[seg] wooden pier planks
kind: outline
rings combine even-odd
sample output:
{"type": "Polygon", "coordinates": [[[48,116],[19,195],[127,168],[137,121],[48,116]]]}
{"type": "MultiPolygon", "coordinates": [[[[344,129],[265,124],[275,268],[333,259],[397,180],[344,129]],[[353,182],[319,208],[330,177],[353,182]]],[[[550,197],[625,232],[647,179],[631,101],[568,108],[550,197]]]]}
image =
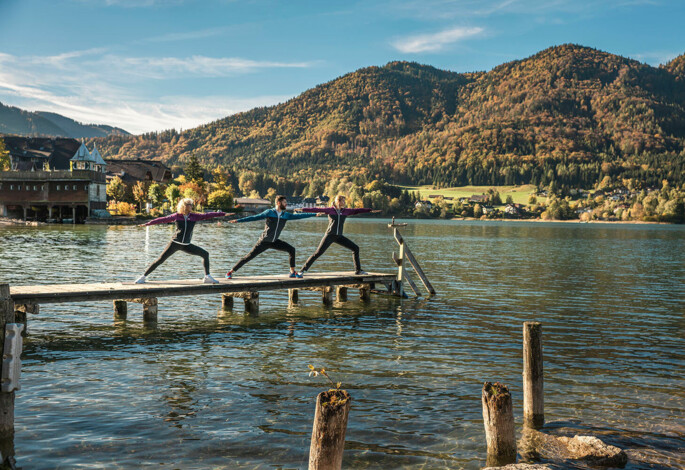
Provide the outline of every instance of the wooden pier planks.
{"type": "Polygon", "coordinates": [[[137,298],[151,298],[175,296],[196,295],[287,289],[302,289],[329,286],[340,286],[366,284],[378,282],[383,283],[390,283],[396,278],[396,274],[372,273],[357,275],[351,272],[330,272],[321,274],[309,273],[302,279],[290,278],[286,275],[280,276],[248,276],[227,280],[220,280],[218,284],[202,284],[201,280],[169,280],[149,281],[144,284],[122,283],[72,284],[22,286],[10,286],[10,296],[15,304],[39,304],[113,300],[137,298]]]}

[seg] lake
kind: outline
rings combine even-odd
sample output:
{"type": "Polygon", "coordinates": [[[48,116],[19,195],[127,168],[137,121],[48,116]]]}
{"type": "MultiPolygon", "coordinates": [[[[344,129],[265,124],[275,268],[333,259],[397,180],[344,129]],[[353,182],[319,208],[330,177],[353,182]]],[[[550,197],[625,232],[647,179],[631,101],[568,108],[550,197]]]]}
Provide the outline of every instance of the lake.
{"type": "MultiPolygon", "coordinates": [[[[410,221],[402,233],[439,293],[432,299],[404,300],[375,296],[364,305],[351,290],[348,302],[324,308],[317,292],[300,293],[300,305],[289,309],[286,290],[261,294],[259,316],[245,316],[238,302],[233,312],[222,312],[220,296],[160,298],[158,327],[145,328],[140,304],[130,304],[127,322],[114,322],[111,302],[45,305],[37,316],[30,316],[24,347],[21,390],[17,392],[15,449],[18,466],[27,469],[120,468],[203,469],[306,468],[315,398],[327,383],[308,375],[308,363],[325,369],[353,395],[343,468],[391,469],[480,468],[485,462],[486,452],[480,399],[483,382],[498,380],[510,385],[518,431],[522,422],[522,322],[542,321],[545,362],[545,409],[549,432],[592,434],[629,451],[629,468],[683,468],[685,459],[685,227],[666,225],[410,221]]],[[[133,280],[158,256],[171,237],[171,227],[89,226],[0,227],[0,279],[13,285],[133,280]]],[[[212,274],[219,277],[256,242],[263,223],[197,225],[193,242],[211,251],[212,274]]],[[[391,253],[398,248],[384,219],[349,219],[346,234],[360,245],[364,270],[393,272],[391,253]]],[[[281,238],[298,247],[298,268],[319,243],[326,220],[290,221],[281,238]]],[[[150,280],[202,276],[201,259],[178,253],[150,276],[150,280]]],[[[287,273],[287,254],[270,250],[246,266],[237,275],[287,273]]],[[[335,245],[314,266],[311,271],[352,270],[352,254],[335,245]]]]}

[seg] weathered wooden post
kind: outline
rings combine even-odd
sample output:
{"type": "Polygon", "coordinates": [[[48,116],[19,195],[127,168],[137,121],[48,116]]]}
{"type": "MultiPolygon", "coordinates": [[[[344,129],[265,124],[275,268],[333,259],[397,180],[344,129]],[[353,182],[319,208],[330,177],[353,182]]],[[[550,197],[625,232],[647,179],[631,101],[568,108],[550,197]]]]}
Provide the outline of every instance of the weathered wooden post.
{"type": "Polygon", "coordinates": [[[244,299],[245,311],[247,313],[255,315],[259,313],[259,292],[247,292],[243,299],[244,299]]]}
{"type": "Polygon", "coordinates": [[[309,463],[309,470],[340,470],[342,466],[342,460],[345,441],[345,436],[351,400],[349,393],[344,390],[331,390],[319,393],[317,400],[310,448],[309,463]]]}
{"type": "Polygon", "coordinates": [[[343,302],[347,301],[347,287],[343,286],[337,286],[336,289],[336,300],[339,302],[343,302]]]}
{"type": "Polygon", "coordinates": [[[147,323],[157,323],[158,319],[158,302],[157,298],[146,298],[142,299],[143,311],[143,321],[147,323]]]}
{"type": "Polygon", "coordinates": [[[523,391],[524,425],[535,428],[543,427],[544,423],[544,398],[543,375],[542,332],[540,322],[524,322],[523,327],[523,391]]]}
{"type": "Polygon", "coordinates": [[[234,300],[232,295],[228,294],[222,294],[222,308],[225,310],[232,310],[234,305],[234,300]]]}
{"type": "Polygon", "coordinates": [[[512,399],[507,387],[499,382],[493,383],[487,382],[483,385],[482,396],[482,407],[487,446],[487,466],[502,466],[516,462],[516,456],[517,452],[513,412],[512,399]]]}
{"type": "Polygon", "coordinates": [[[127,300],[113,300],[114,316],[114,320],[127,320],[127,300]]]}
{"type": "Polygon", "coordinates": [[[296,305],[299,301],[299,289],[290,289],[288,290],[289,298],[289,305],[296,305]]]}
{"type": "Polygon", "coordinates": [[[328,286],[326,286],[321,289],[322,293],[322,300],[323,304],[327,306],[332,304],[332,287],[328,286]]]}
{"type": "MultiPolygon", "coordinates": [[[[8,323],[13,323],[15,315],[13,302],[10,296],[10,288],[8,283],[2,283],[0,286],[0,351],[5,351],[5,328],[8,323]]],[[[0,436],[6,436],[14,433],[14,413],[15,391],[8,392],[0,391],[0,436]]]]}
{"type": "Polygon", "coordinates": [[[369,284],[365,284],[359,289],[360,299],[361,301],[366,302],[370,301],[370,299],[371,289],[369,284]]]}

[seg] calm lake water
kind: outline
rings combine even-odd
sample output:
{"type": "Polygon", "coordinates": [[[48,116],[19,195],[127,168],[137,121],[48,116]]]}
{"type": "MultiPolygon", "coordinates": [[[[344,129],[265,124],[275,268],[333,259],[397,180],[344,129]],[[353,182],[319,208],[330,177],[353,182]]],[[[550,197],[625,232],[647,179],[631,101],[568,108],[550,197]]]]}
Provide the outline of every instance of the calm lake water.
{"type": "MultiPolygon", "coordinates": [[[[518,429],[521,423],[522,322],[532,320],[543,322],[547,430],[557,433],[591,433],[628,450],[631,461],[626,468],[684,468],[685,456],[685,226],[427,221],[410,221],[403,234],[440,294],[433,299],[403,300],[374,296],[370,304],[361,304],[352,290],[349,302],[324,308],[317,293],[301,293],[301,305],[288,309],[286,291],[263,293],[259,316],[245,316],[239,303],[233,312],[222,312],[219,296],[162,298],[157,329],[143,327],[141,305],[130,304],[128,322],[114,323],[111,303],[44,305],[38,316],[30,316],[23,357],[22,389],[17,393],[15,450],[18,466],[27,469],[121,468],[202,469],[306,468],[315,397],[327,384],[307,375],[307,364],[325,367],[353,395],[343,468],[405,469],[480,468],[486,459],[480,399],[483,381],[501,380],[511,386],[518,429]]],[[[157,257],[170,238],[171,227],[0,227],[0,279],[13,285],[133,280],[157,257]]],[[[199,224],[193,241],[211,251],[212,273],[218,277],[251,247],[263,226],[259,223],[231,225],[199,224]]],[[[345,230],[361,247],[364,269],[392,272],[391,251],[397,247],[384,220],[350,219],[345,230]]],[[[281,237],[298,247],[298,267],[314,249],[327,223],[324,219],[290,222],[281,237]]],[[[178,253],[152,275],[152,279],[202,276],[201,259],[178,253]]],[[[241,270],[241,274],[287,273],[287,255],[269,251],[241,270]]],[[[335,245],[315,264],[313,270],[348,270],[353,266],[350,253],[335,245]]]]}

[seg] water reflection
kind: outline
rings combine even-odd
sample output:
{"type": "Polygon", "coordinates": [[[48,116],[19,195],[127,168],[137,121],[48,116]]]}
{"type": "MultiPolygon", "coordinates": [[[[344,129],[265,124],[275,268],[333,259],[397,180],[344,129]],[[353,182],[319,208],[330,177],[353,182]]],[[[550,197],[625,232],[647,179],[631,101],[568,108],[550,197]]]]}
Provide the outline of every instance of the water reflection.
{"type": "MultiPolygon", "coordinates": [[[[610,442],[630,450],[629,468],[682,467],[685,351],[685,230],[678,227],[416,221],[402,231],[439,294],[434,299],[404,300],[375,296],[368,305],[351,289],[347,301],[323,309],[319,292],[301,292],[298,305],[288,306],[287,291],[262,293],[259,316],[246,315],[240,298],[231,312],[222,310],[220,295],[160,299],[158,327],[146,328],[139,304],[131,304],[126,322],[112,322],[112,303],[47,305],[30,318],[31,332],[26,339],[21,391],[17,394],[17,444],[19,466],[38,468],[91,466],[133,468],[144,466],[207,468],[306,467],[315,396],[327,383],[307,376],[307,364],[323,365],[353,396],[344,466],[350,468],[477,468],[486,462],[479,394],[484,380],[501,380],[510,385],[517,419],[521,409],[521,322],[535,319],[544,323],[546,414],[550,432],[584,432],[606,436],[610,442]]],[[[170,236],[166,228],[83,227],[13,227],[0,229],[0,277],[14,284],[133,279],[162,249],[170,236]]],[[[210,248],[215,274],[232,264],[254,241],[253,229],[208,225],[196,232],[197,243],[210,248]]],[[[367,269],[393,269],[391,232],[379,222],[356,220],[347,227],[350,237],[360,244],[367,269]]],[[[297,246],[299,262],[318,244],[326,222],[313,219],[289,226],[283,237],[297,246]]],[[[155,273],[158,278],[199,276],[199,266],[180,255],[155,273]]],[[[315,267],[321,270],[349,270],[348,252],[333,247],[315,267]]],[[[245,275],[287,270],[286,260],[264,257],[245,267],[245,275]]]]}

